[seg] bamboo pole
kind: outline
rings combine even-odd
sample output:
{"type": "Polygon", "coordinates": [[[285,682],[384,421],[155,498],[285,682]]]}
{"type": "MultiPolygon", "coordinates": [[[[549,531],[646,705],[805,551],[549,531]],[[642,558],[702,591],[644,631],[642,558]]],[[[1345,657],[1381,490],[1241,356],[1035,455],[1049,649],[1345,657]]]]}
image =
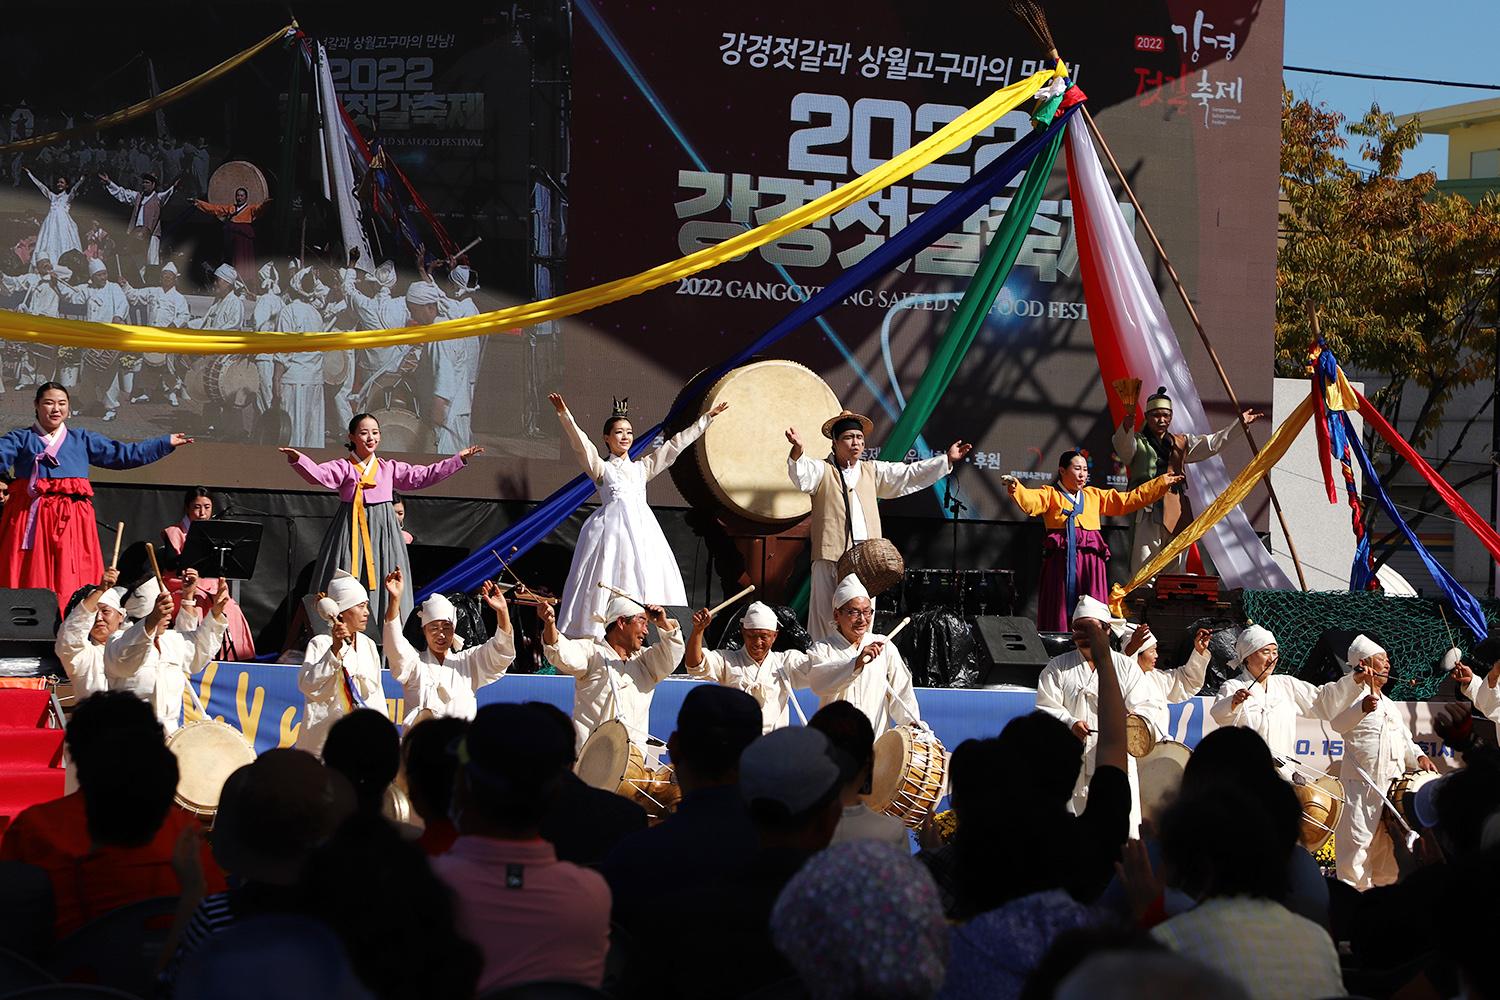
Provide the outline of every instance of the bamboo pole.
{"type": "MultiPolygon", "coordinates": [[[[1254,454],[1259,455],[1260,447],[1243,416],[1244,410],[1184,285],[1180,279],[1150,221],[1087,107],[1080,107],[1081,114],[1094,139],[1112,167],[1176,289],[1226,391],[1235,410],[1236,416],[1254,454]]],[[[1269,475],[1263,481],[1287,543],[1300,586],[1305,591],[1309,590],[1305,574],[1283,510],[1269,475]]]]}

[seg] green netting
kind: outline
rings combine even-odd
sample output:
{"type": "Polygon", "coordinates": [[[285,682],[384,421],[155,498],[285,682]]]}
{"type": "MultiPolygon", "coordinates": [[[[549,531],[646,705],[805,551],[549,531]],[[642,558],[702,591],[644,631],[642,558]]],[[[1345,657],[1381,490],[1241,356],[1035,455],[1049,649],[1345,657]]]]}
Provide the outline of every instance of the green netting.
{"type": "MultiPolygon", "coordinates": [[[[1379,593],[1351,592],[1244,591],[1242,599],[1245,614],[1250,621],[1270,629],[1277,637],[1280,656],[1277,671],[1314,682],[1320,680],[1323,667],[1313,656],[1320,637],[1328,628],[1362,632],[1382,645],[1390,653],[1392,676],[1385,691],[1393,700],[1425,700],[1433,696],[1444,677],[1440,673],[1442,657],[1453,644],[1467,653],[1476,640],[1448,614],[1446,627],[1437,600],[1417,597],[1391,597],[1379,593]]],[[[1492,630],[1500,620],[1500,602],[1489,600],[1480,602],[1492,630]]]]}

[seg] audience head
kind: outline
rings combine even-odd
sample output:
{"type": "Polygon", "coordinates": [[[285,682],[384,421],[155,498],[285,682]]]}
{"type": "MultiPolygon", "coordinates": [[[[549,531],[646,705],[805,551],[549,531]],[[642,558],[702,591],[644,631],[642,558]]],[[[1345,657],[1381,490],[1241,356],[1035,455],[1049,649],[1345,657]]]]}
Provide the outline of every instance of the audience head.
{"type": "Polygon", "coordinates": [[[1067,492],[1073,493],[1087,485],[1089,480],[1089,466],[1087,457],[1081,452],[1076,450],[1069,450],[1060,455],[1058,476],[1060,483],[1067,492]]]}
{"type": "Polygon", "coordinates": [[[396,777],[400,767],[400,741],[395,725],[387,718],[375,710],[362,708],[345,715],[331,727],[322,751],[323,762],[330,768],[342,774],[353,788],[359,812],[368,815],[380,815],[387,790],[396,777]]]}
{"type": "Polygon", "coordinates": [[[870,631],[873,624],[873,606],[868,591],[856,575],[850,574],[842,579],[837,586],[832,597],[832,605],[835,610],[835,624],[841,636],[850,643],[857,643],[870,631]]]}
{"type": "Polygon", "coordinates": [[[1419,788],[1416,797],[1417,814],[1423,825],[1433,829],[1444,855],[1450,862],[1474,856],[1487,847],[1486,830],[1500,808],[1500,750],[1486,746],[1465,753],[1465,766],[1419,788]]]}
{"type": "Polygon", "coordinates": [[[1238,666],[1248,673],[1252,679],[1263,680],[1274,672],[1279,655],[1276,638],[1268,629],[1252,624],[1240,632],[1235,641],[1234,661],[1230,666],[1238,666]]]}
{"type": "Polygon", "coordinates": [[[165,740],[165,734],[149,703],[128,691],[106,691],[91,695],[77,703],[64,734],[68,753],[82,784],[84,772],[92,767],[96,759],[107,756],[107,743],[112,737],[137,732],[147,733],[160,742],[165,740]]]}
{"type": "Polygon", "coordinates": [[[823,733],[832,745],[847,757],[852,765],[852,773],[841,800],[849,805],[856,801],[859,794],[870,794],[873,768],[875,735],[872,724],[862,710],[848,701],[834,701],[818,710],[808,722],[808,726],[823,733]]]}
{"type": "Polygon", "coordinates": [[[402,495],[393,491],[392,498],[392,511],[397,516],[398,524],[403,525],[406,514],[405,499],[402,495]]]}
{"type": "Polygon", "coordinates": [[[240,921],[209,937],[203,945],[189,954],[178,976],[173,995],[180,1000],[258,1000],[269,995],[288,1000],[371,1000],[375,996],[357,979],[338,937],[326,924],[303,916],[270,915],[240,921]]]}
{"type": "Polygon", "coordinates": [[[566,747],[566,752],[563,762],[566,769],[571,770],[577,759],[577,734],[570,715],[550,702],[532,701],[524,704],[550,719],[566,737],[566,744],[559,744],[559,748],[566,747]]]}
{"type": "Polygon", "coordinates": [[[454,785],[452,814],[460,834],[520,839],[532,838],[558,788],[565,769],[564,761],[571,752],[572,733],[564,734],[551,718],[530,705],[500,703],[481,707],[458,746],[458,775],[454,785]]]}
{"type": "Polygon", "coordinates": [[[202,521],[212,519],[214,512],[214,500],[209,490],[203,486],[197,486],[186,491],[183,503],[183,513],[190,521],[202,521]]]}
{"type": "Polygon", "coordinates": [[[1239,787],[1232,783],[1217,782],[1180,797],[1168,807],[1161,820],[1159,833],[1167,882],[1196,899],[1242,896],[1279,900],[1285,897],[1288,887],[1288,860],[1297,835],[1294,826],[1288,838],[1288,824],[1256,789],[1239,787]]]}
{"type": "Polygon", "coordinates": [[[853,768],[822,732],[805,726],[777,729],[753,741],[740,756],[739,791],[749,810],[763,847],[783,847],[817,852],[829,844],[842,813],[840,793],[853,768]]]}
{"type": "Polygon", "coordinates": [[[770,926],[773,943],[797,971],[798,977],[814,1000],[913,1000],[934,996],[942,985],[948,954],[948,931],[936,885],[924,866],[889,846],[875,841],[856,841],[832,846],[811,858],[783,889],[772,912],[770,926]]]}
{"type": "Polygon", "coordinates": [[[77,775],[84,802],[88,833],[95,844],[122,847],[139,847],[151,842],[161,828],[173,803],[179,776],[177,757],[166,747],[161,729],[158,725],[154,730],[143,727],[117,731],[105,736],[86,766],[77,767],[77,775]]]}
{"type": "Polygon", "coordinates": [[[296,885],[312,852],[331,838],[336,830],[355,811],[355,793],[349,781],[338,771],[319,762],[313,755],[296,749],[270,749],[230,775],[223,788],[213,830],[213,853],[222,868],[245,881],[285,886],[296,885]]]}
{"type": "Polygon", "coordinates": [[[749,605],[741,619],[740,626],[745,651],[756,664],[762,663],[773,647],[779,631],[779,622],[774,610],[764,603],[757,601],[749,605]]]}
{"type": "Polygon", "coordinates": [[[1168,995],[1175,1000],[1251,1000],[1241,984],[1195,961],[1168,951],[1109,951],[1097,954],[1087,959],[1062,981],[1055,994],[1056,1000],[1154,1000],[1168,995]]]}
{"type": "Polygon", "coordinates": [[[734,784],[738,781],[741,755],[762,733],[762,716],[759,704],[747,693],[731,688],[707,684],[694,686],[684,698],[668,747],[676,776],[685,793],[701,788],[734,784]]]}
{"type": "Polygon", "coordinates": [[[454,781],[458,770],[457,745],[468,730],[469,721],[455,717],[424,719],[407,731],[401,747],[408,795],[415,811],[428,825],[449,817],[454,781]]]}
{"type": "Polygon", "coordinates": [[[611,598],[601,619],[605,627],[606,640],[628,656],[643,647],[648,633],[648,622],[644,607],[630,599],[616,594],[611,598]]]}
{"type": "Polygon", "coordinates": [[[1039,961],[1029,972],[1018,1000],[1053,1000],[1062,982],[1090,959],[1101,954],[1164,954],[1168,950],[1147,932],[1138,928],[1107,923],[1094,926],[1071,929],[1057,935],[1039,961]]]}

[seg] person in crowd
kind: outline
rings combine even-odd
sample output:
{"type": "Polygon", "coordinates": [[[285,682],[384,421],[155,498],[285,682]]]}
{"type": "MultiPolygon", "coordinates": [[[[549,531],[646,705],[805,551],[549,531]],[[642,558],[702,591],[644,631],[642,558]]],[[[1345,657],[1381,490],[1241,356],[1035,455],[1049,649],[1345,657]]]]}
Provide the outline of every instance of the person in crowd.
{"type": "MultiPolygon", "coordinates": [[[[1253,998],[1328,997],[1345,995],[1338,953],[1326,929],[1275,902],[1285,894],[1289,855],[1295,844],[1295,830],[1267,810],[1264,800],[1233,784],[1216,783],[1198,792],[1182,795],[1163,815],[1160,833],[1167,880],[1198,901],[1195,907],[1156,926],[1151,934],[1174,951],[1214,969],[1238,982],[1253,998]]],[[[1291,788],[1283,783],[1283,797],[1292,798],[1291,788]]]]}
{"type": "Polygon", "coordinates": [[[184,880],[178,922],[172,936],[178,942],[162,974],[163,993],[171,993],[185,962],[219,935],[247,921],[277,914],[297,914],[301,908],[297,886],[312,852],[327,841],[355,809],[354,793],[344,776],[301,750],[270,749],[229,775],[221,792],[212,837],[212,854],[220,868],[234,877],[231,888],[205,895],[201,868],[194,864],[184,880]]]}
{"type": "Polygon", "coordinates": [[[81,250],[82,246],[77,226],[71,215],[71,206],[84,183],[84,178],[80,177],[70,185],[68,177],[60,174],[54,179],[53,185],[50,189],[28,169],[24,171],[36,187],[49,201],[49,211],[41,223],[37,237],[34,252],[54,260],[60,260],[64,253],[81,250]]]}
{"type": "Polygon", "coordinates": [[[29,315],[61,318],[61,288],[73,277],[70,269],[54,262],[48,255],[37,254],[32,259],[31,270],[16,276],[0,274],[0,289],[7,294],[21,294],[21,299],[14,310],[29,315]]]}
{"type": "MultiPolygon", "coordinates": [[[[160,268],[157,287],[134,288],[124,284],[124,294],[131,305],[141,310],[145,325],[166,328],[188,328],[191,324],[191,312],[188,302],[178,287],[179,272],[175,263],[168,261],[160,268]]],[[[142,371],[138,362],[131,361],[132,373],[123,367],[105,397],[106,419],[116,412],[122,397],[133,403],[146,402],[151,398],[149,384],[136,385],[134,377],[142,371]]],[[[170,406],[177,407],[187,395],[174,356],[167,355],[164,364],[154,368],[152,381],[159,381],[170,406]]]]}
{"type": "MultiPolygon", "coordinates": [[[[1070,814],[1073,791],[1084,760],[1083,744],[1053,715],[1040,710],[1010,721],[995,740],[962,744],[954,754],[963,757],[962,819],[955,835],[956,912],[964,922],[955,929],[942,997],[1016,997],[1053,940],[1070,930],[1096,924],[1099,918],[1088,906],[1107,886],[1128,833],[1131,799],[1126,767],[1125,701],[1117,671],[1099,671],[1096,758],[1083,808],[1076,816],[1070,814]],[[1022,756],[1035,765],[1004,786],[992,780],[1022,756]]],[[[1096,617],[1080,617],[1075,627],[1094,661],[1110,656],[1108,627],[1096,617]]]]}
{"type": "Polygon", "coordinates": [[[398,616],[405,586],[400,567],[387,574],[384,583],[387,595],[383,643],[393,679],[404,686],[408,723],[424,713],[437,717],[456,716],[471,720],[477,710],[476,693],[483,687],[499,680],[515,658],[515,645],[508,605],[501,589],[492,581],[485,581],[479,596],[496,615],[497,623],[492,639],[476,647],[465,649],[463,638],[454,631],[457,615],[453,604],[441,594],[431,594],[419,609],[426,649],[420,653],[406,640],[398,616]]]}
{"type": "Polygon", "coordinates": [[[296,747],[320,755],[329,730],[341,717],[363,707],[387,714],[379,649],[367,634],[366,625],[370,615],[369,593],[360,582],[340,569],[329,583],[327,594],[316,601],[315,611],[327,625],[329,633],[314,635],[306,647],[297,683],[306,701],[296,740],[296,747]]]}
{"type": "MultiPolygon", "coordinates": [[[[1043,669],[1037,684],[1037,708],[1052,715],[1068,726],[1085,749],[1083,766],[1077,776],[1073,798],[1073,812],[1080,812],[1085,804],[1097,757],[1098,701],[1100,686],[1098,665],[1094,659],[1095,651],[1090,640],[1096,623],[1105,627],[1113,618],[1105,605],[1089,596],[1078,599],[1072,619],[1074,650],[1051,659],[1043,669]]],[[[1108,655],[1127,704],[1132,704],[1142,673],[1132,659],[1110,648],[1108,655]]],[[[1133,759],[1128,768],[1132,792],[1132,830],[1139,822],[1138,794],[1135,789],[1135,770],[1133,759]]]]}
{"type": "Polygon", "coordinates": [[[366,988],[353,971],[342,942],[329,927],[307,916],[269,915],[229,928],[210,939],[184,962],[175,986],[175,1000],[257,1000],[274,994],[279,1000],[374,1000],[376,994],[366,988]]]}
{"type": "Polygon", "coordinates": [[[106,569],[99,585],[87,589],[83,596],[66,614],[56,636],[54,650],[72,685],[75,697],[81,699],[112,688],[104,665],[105,644],[123,628],[125,621],[124,607],[125,589],[117,586],[118,570],[106,569]]]}
{"type": "Polygon", "coordinates": [[[597,585],[601,581],[653,604],[682,606],[687,603],[677,559],[647,501],[646,488],[650,481],[667,470],[684,450],[696,441],[728,404],[718,405],[662,444],[636,459],[629,454],[635,438],[625,400],[618,400],[602,431],[609,456],[604,459],[577,423],[560,394],[548,395],[562,426],[563,435],[591,480],[596,484],[601,502],[581,527],[558,613],[558,628],[569,638],[599,636],[598,624],[606,624],[610,593],[597,585]]]}
{"type": "Polygon", "coordinates": [[[649,934],[665,898],[679,887],[707,883],[746,861],[756,847],[756,834],[738,788],[741,753],[761,734],[761,714],[753,698],[737,690],[704,684],[693,688],[684,699],[667,747],[683,797],[675,812],[657,826],[625,836],[609,854],[601,868],[612,890],[615,921],[632,933],[649,934]],[[669,867],[676,875],[672,882],[663,881],[656,873],[669,867]]]}
{"type": "Polygon", "coordinates": [[[557,794],[551,800],[540,826],[541,836],[553,845],[558,859],[590,867],[598,867],[623,837],[647,827],[647,815],[641,805],[611,790],[597,789],[584,782],[573,770],[576,762],[575,737],[571,718],[555,705],[545,702],[527,702],[526,704],[544,715],[567,734],[567,753],[557,794]]]}
{"type": "Polygon", "coordinates": [[[322,760],[326,766],[344,776],[352,788],[355,796],[355,812],[363,816],[376,817],[382,814],[388,790],[398,775],[401,763],[400,737],[395,726],[384,714],[368,709],[357,709],[336,721],[330,729],[322,750],[322,760]]]}
{"type": "Polygon", "coordinates": [[[657,683],[671,674],[683,657],[683,642],[678,624],[657,604],[644,607],[627,598],[618,595],[610,601],[602,618],[607,622],[604,637],[567,638],[559,632],[554,608],[542,603],[537,610],[543,625],[543,656],[560,672],[575,678],[573,721],[579,747],[600,723],[616,718],[625,725],[633,741],[644,742],[649,736],[650,705],[657,683]],[[648,621],[657,626],[659,641],[648,648],[645,644],[648,621]]]}
{"type": "Polygon", "coordinates": [[[813,1000],[920,1000],[936,995],[943,981],[948,955],[948,928],[931,875],[903,851],[867,839],[841,843],[836,833],[833,845],[808,861],[786,884],[775,904],[770,920],[771,940],[796,971],[797,977],[813,1000]]]}
{"type": "Polygon", "coordinates": [[[98,219],[90,219],[87,230],[82,237],[83,253],[87,258],[104,260],[113,259],[115,255],[115,243],[109,232],[98,219]]]}
{"type": "Polygon", "coordinates": [[[19,861],[46,870],[53,887],[56,938],[60,940],[92,920],[133,902],[179,893],[182,887],[172,865],[175,852],[200,846],[205,885],[214,892],[225,889],[223,874],[204,845],[191,838],[200,828],[198,818],[172,805],[178,778],[177,758],[165,747],[163,729],[149,706],[129,693],[116,691],[92,695],[77,704],[65,735],[68,754],[76,768],[79,791],[28,807],[16,816],[0,840],[0,861],[19,861]]]}
{"type": "MultiPolygon", "coordinates": [[[[384,618],[387,593],[380,585],[386,574],[398,568],[404,577],[411,575],[408,554],[390,504],[393,490],[421,490],[440,483],[463,469],[483,448],[470,445],[441,462],[420,466],[377,458],[381,437],[379,421],[371,414],[359,413],[350,421],[346,446],[351,456],[318,464],[293,447],[278,448],[301,478],[310,484],[337,491],[342,502],[325,535],[314,571],[314,587],[325,587],[339,570],[355,576],[381,602],[377,612],[384,618]]],[[[399,613],[402,621],[412,612],[411,594],[403,589],[399,594],[399,613]]],[[[379,635],[380,627],[372,616],[367,625],[372,638],[379,635]]]]}
{"type": "Polygon", "coordinates": [[[144,264],[153,265],[161,263],[161,246],[160,237],[163,208],[176,190],[176,182],[161,190],[157,190],[158,178],[149,172],[140,171],[140,190],[129,189],[113,182],[106,172],[98,175],[109,194],[121,203],[132,205],[126,231],[128,236],[139,241],[140,250],[129,255],[135,258],[144,258],[144,264]]]}
{"type": "MultiPolygon", "coordinates": [[[[484,988],[481,972],[486,962],[466,921],[464,896],[440,870],[436,871],[417,844],[404,840],[394,825],[383,818],[356,811],[325,844],[314,850],[301,872],[299,910],[335,930],[360,981],[380,1000],[407,1000],[416,996],[433,1000],[470,1000],[484,988]]],[[[488,883],[504,885],[507,873],[504,867],[486,872],[488,883]]],[[[535,870],[528,865],[521,877],[529,883],[536,878],[535,870]]]]}
{"type": "Polygon", "coordinates": [[[1331,684],[1317,687],[1299,679],[1275,672],[1279,659],[1279,648],[1275,636],[1266,628],[1252,624],[1240,632],[1235,642],[1235,655],[1229,666],[1241,667],[1239,674],[1221,685],[1219,695],[1209,712],[1219,726],[1237,725],[1252,729],[1264,740],[1276,758],[1286,760],[1294,755],[1298,716],[1327,719],[1326,708],[1319,697],[1331,689],[1331,684]]]}
{"type": "Polygon", "coordinates": [[[1012,500],[1027,516],[1042,517],[1047,530],[1044,540],[1038,598],[1037,629],[1056,632],[1068,630],[1067,613],[1081,597],[1088,596],[1102,603],[1108,600],[1107,566],[1111,554],[1102,533],[1102,517],[1128,515],[1160,499],[1171,487],[1183,482],[1183,475],[1168,472],[1126,493],[1088,485],[1090,474],[1088,457],[1074,449],[1061,454],[1056,484],[1034,489],[1023,486],[1011,475],[1002,478],[1012,500]]]}
{"type": "Polygon", "coordinates": [[[1177,954],[1136,951],[1100,952],[1086,959],[1060,983],[1055,994],[1056,1000],[1153,1000],[1168,995],[1175,1000],[1250,1000],[1250,994],[1237,982],[1207,966],[1177,954]]]}
{"type": "Polygon", "coordinates": [[[155,577],[148,577],[126,601],[125,610],[136,622],[108,640],[104,648],[103,667],[112,685],[130,690],[151,704],[166,733],[174,733],[182,724],[185,694],[191,695],[191,676],[203,670],[221,647],[227,626],[228,589],[220,589],[208,614],[191,617],[175,615],[173,596],[159,586],[155,577]]]}
{"type": "Polygon", "coordinates": [[[1320,713],[1343,738],[1344,754],[1341,770],[1345,800],[1335,827],[1335,854],[1339,879],[1359,889],[1395,882],[1397,873],[1391,837],[1381,818],[1386,807],[1385,793],[1393,780],[1408,770],[1436,771],[1436,766],[1413,739],[1404,719],[1390,698],[1381,692],[1391,673],[1388,652],[1362,633],[1352,641],[1347,654],[1348,673],[1319,696],[1320,713]]]}
{"type": "MultiPolygon", "coordinates": [[[[164,572],[163,579],[178,602],[179,613],[185,607],[200,617],[208,612],[216,599],[220,589],[229,587],[229,581],[218,578],[203,578],[192,567],[164,572]]],[[[187,491],[184,497],[182,520],[161,530],[165,551],[180,556],[184,550],[188,533],[193,523],[211,521],[215,514],[214,498],[206,487],[198,486],[187,491]]],[[[255,659],[255,647],[252,631],[239,605],[231,595],[224,606],[228,620],[223,649],[215,653],[219,658],[244,662],[255,659]]]]}
{"type": "MultiPolygon", "coordinates": [[[[1134,490],[1166,473],[1185,474],[1185,465],[1203,461],[1219,453],[1228,441],[1231,431],[1241,424],[1232,424],[1211,435],[1169,433],[1173,416],[1173,403],[1163,385],[1147,398],[1142,429],[1136,430],[1136,399],[1125,400],[1123,420],[1112,436],[1113,450],[1128,473],[1128,489],[1134,490]]],[[[1194,519],[1184,482],[1179,482],[1158,500],[1136,511],[1133,520],[1131,563],[1132,574],[1151,561],[1175,534],[1194,519]]],[[[1242,426],[1247,427],[1263,415],[1247,408],[1241,415],[1242,426]]],[[[1185,552],[1168,571],[1180,574],[1186,557],[1185,552]]]]}
{"type": "Polygon", "coordinates": [[[910,851],[909,835],[900,819],[873,812],[862,800],[871,793],[874,764],[874,730],[867,716],[850,702],[834,701],[816,712],[807,725],[822,732],[834,746],[851,760],[853,771],[841,794],[842,814],[832,840],[834,844],[859,840],[873,840],[904,851],[910,851]]]}
{"type": "Polygon", "coordinates": [[[1140,673],[1132,687],[1128,708],[1150,724],[1157,739],[1170,739],[1170,704],[1181,703],[1193,697],[1203,686],[1210,657],[1207,647],[1213,632],[1203,627],[1195,633],[1193,649],[1184,665],[1177,668],[1163,668],[1159,666],[1160,649],[1157,638],[1147,625],[1141,624],[1134,629],[1122,652],[1133,659],[1140,673]]]}
{"type": "Polygon", "coordinates": [[[864,459],[865,441],[874,429],[869,417],[845,409],[822,424],[822,436],[831,442],[830,454],[818,460],[804,454],[802,438],[795,427],[788,427],[784,435],[791,446],[788,455],[788,475],[795,488],[812,496],[812,579],[806,631],[814,641],[837,637],[835,592],[841,583],[836,564],[846,551],[858,542],[883,537],[877,500],[898,498],[933,485],[968,454],[973,445],[957,440],[943,454],[915,462],[883,462],[864,459]]]}
{"type": "Polygon", "coordinates": [[[196,329],[227,331],[244,330],[246,316],[245,302],[239,293],[243,287],[239,273],[234,266],[224,262],[215,269],[212,290],[214,301],[203,317],[189,321],[188,325],[196,329]]]}
{"type": "MultiPolygon", "coordinates": [[[[397,269],[392,261],[380,262],[373,273],[357,268],[352,260],[350,266],[342,271],[341,277],[345,299],[353,310],[356,330],[397,329],[412,325],[406,298],[393,296],[392,291],[398,280],[397,269]]],[[[401,369],[408,352],[419,348],[398,345],[357,350],[358,382],[362,405],[381,405],[370,397],[380,379],[401,369]]]]}
{"type": "Polygon", "coordinates": [[[600,874],[557,859],[552,846],[540,837],[540,825],[560,784],[569,736],[544,714],[527,705],[493,704],[480,708],[461,743],[452,807],[460,835],[450,851],[433,861],[433,869],[457,896],[459,932],[479,944],[484,960],[477,990],[482,993],[521,983],[545,980],[601,986],[609,943],[610,889],[600,874]]]}
{"type": "Polygon", "coordinates": [[[890,727],[900,725],[923,725],[909,669],[894,644],[873,632],[874,606],[866,589],[857,577],[851,573],[840,582],[831,597],[837,621],[837,631],[829,637],[814,643],[807,653],[815,662],[826,665],[827,675],[821,667],[817,675],[817,688],[820,692],[820,709],[836,701],[850,701],[868,717],[876,734],[882,734],[890,727]],[[853,662],[853,675],[844,685],[835,687],[832,682],[846,675],[838,666],[853,662]]]}
{"type": "MultiPolygon", "coordinates": [[[[429,345],[433,384],[433,394],[430,419],[435,435],[435,450],[443,452],[472,439],[471,423],[474,389],[479,373],[482,345],[481,337],[468,337],[436,341],[429,345]]],[[[450,272],[452,294],[439,293],[438,319],[445,321],[470,317],[479,314],[472,295],[479,287],[468,266],[460,265],[450,272]]]]}
{"type": "MultiPolygon", "coordinates": [[[[321,448],[325,446],[325,378],[323,354],[317,351],[287,351],[274,356],[281,373],[274,383],[276,407],[287,414],[291,426],[288,443],[291,448],[321,448]]],[[[290,296],[278,313],[275,328],[280,333],[306,333],[319,332],[325,329],[320,307],[327,289],[317,278],[314,267],[301,267],[293,272],[289,282],[290,296]]]]}
{"type": "Polygon", "coordinates": [[[87,477],[89,465],[112,469],[131,469],[160,460],[193,440],[183,434],[164,435],[134,444],[119,442],[84,428],[69,427],[70,395],[66,387],[50,381],[38,387],[34,399],[35,422],[31,427],[16,429],[0,437],[0,468],[10,467],[25,487],[11,490],[0,520],[0,588],[43,588],[65,596],[102,577],[103,567],[92,500],[93,488],[87,477]]]}
{"type": "Polygon", "coordinates": [[[460,717],[425,718],[406,729],[401,745],[401,765],[412,810],[422,821],[422,832],[416,842],[430,858],[446,853],[458,836],[450,814],[452,788],[457,770],[456,746],[468,729],[468,720],[460,717]]]}
{"type": "MultiPolygon", "coordinates": [[[[257,332],[271,332],[277,329],[280,316],[286,300],[280,281],[280,274],[274,262],[268,261],[257,270],[257,289],[249,319],[249,328],[257,332]]],[[[257,404],[260,411],[264,413],[271,409],[274,397],[275,354],[258,354],[253,356],[258,376],[257,404]]]]}
{"type": "Polygon", "coordinates": [[[233,204],[216,204],[200,199],[192,199],[192,205],[200,211],[220,221],[223,226],[223,254],[225,263],[246,274],[255,267],[255,221],[263,212],[272,199],[249,203],[247,188],[239,187],[233,192],[233,204]]]}
{"type": "Polygon", "coordinates": [[[703,650],[704,638],[713,617],[706,608],[693,615],[693,629],[688,639],[684,665],[689,675],[745,691],[761,705],[764,733],[789,724],[788,706],[796,688],[809,688],[820,695],[841,689],[851,680],[855,669],[873,660],[864,650],[854,657],[843,657],[837,663],[845,666],[818,664],[809,654],[795,649],[777,651],[773,649],[779,630],[776,612],[758,600],[747,607],[740,623],[743,647],[735,650],[703,650]]]}

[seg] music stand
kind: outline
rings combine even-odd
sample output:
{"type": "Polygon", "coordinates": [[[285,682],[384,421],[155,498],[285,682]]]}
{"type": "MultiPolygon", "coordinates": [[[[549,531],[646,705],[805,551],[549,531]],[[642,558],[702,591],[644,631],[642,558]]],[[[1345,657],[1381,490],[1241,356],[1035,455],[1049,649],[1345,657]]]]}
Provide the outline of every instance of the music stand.
{"type": "Polygon", "coordinates": [[[247,579],[252,578],[257,560],[264,525],[258,522],[231,520],[192,521],[178,562],[181,569],[193,568],[204,578],[247,579]]]}

